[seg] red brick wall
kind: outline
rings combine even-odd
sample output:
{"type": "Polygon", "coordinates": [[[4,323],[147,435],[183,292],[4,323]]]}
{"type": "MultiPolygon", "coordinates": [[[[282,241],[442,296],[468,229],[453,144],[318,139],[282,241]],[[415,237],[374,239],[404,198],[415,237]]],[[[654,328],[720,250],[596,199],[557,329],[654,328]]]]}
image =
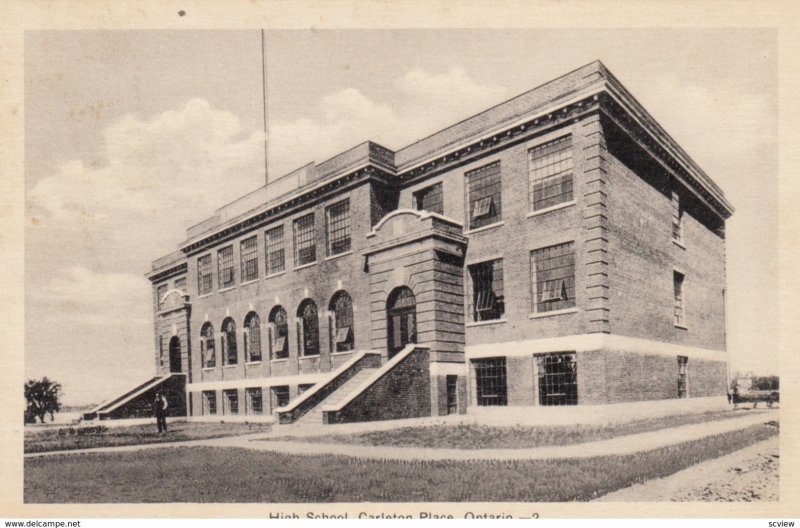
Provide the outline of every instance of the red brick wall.
{"type": "MultiPolygon", "coordinates": [[[[671,189],[676,188],[664,177],[660,177],[656,168],[644,164],[637,169],[643,171],[664,189],[658,189],[638,176],[620,158],[643,155],[623,151],[623,146],[610,141],[608,167],[608,240],[611,324],[612,333],[716,350],[725,350],[724,306],[723,291],[725,287],[725,242],[697,220],[692,211],[684,212],[683,237],[685,249],[672,242],[672,228],[671,189]],[[676,328],[673,323],[673,269],[684,273],[684,310],[687,329],[676,328]]],[[[684,195],[683,202],[688,205],[688,198],[684,195]]]]}
{"type": "MultiPolygon", "coordinates": [[[[631,353],[609,350],[590,351],[577,354],[579,404],[618,403],[645,400],[669,399],[678,397],[678,370],[677,355],[673,356],[631,353]]],[[[688,397],[718,396],[726,394],[726,366],[724,362],[711,361],[694,358],[688,358],[688,397]]]]}
{"type": "Polygon", "coordinates": [[[192,304],[191,341],[198,344],[201,327],[207,320],[214,325],[218,366],[212,370],[202,370],[199,345],[192,347],[192,381],[196,382],[268,377],[272,375],[292,375],[304,372],[329,371],[348,359],[350,354],[331,356],[329,322],[327,311],[332,296],[340,289],[346,290],[353,299],[355,349],[368,349],[370,345],[368,282],[360,252],[365,246],[365,236],[371,228],[371,202],[369,185],[362,185],[346,193],[328,199],[280,221],[242,234],[238,237],[193,255],[189,259],[187,282],[192,304]],[[350,200],[350,212],[352,253],[328,259],[326,255],[325,207],[348,196],[350,200]],[[317,358],[298,360],[298,347],[296,317],[298,307],[305,297],[313,299],[318,307],[321,355],[317,358]],[[315,214],[316,263],[298,270],[293,270],[294,249],[292,220],[306,214],[312,210],[315,214]],[[276,304],[283,305],[289,316],[289,359],[283,361],[269,362],[268,315],[276,304]],[[280,223],[284,226],[284,244],[286,272],[265,279],[264,246],[264,232],[280,223]],[[243,333],[245,316],[251,311],[258,313],[261,322],[262,362],[245,366],[243,333]],[[241,285],[239,241],[258,233],[259,280],[241,285]],[[237,365],[222,367],[219,339],[222,321],[230,315],[236,323],[239,360],[237,365]],[[218,291],[216,256],[217,250],[228,245],[233,245],[236,286],[225,291],[218,291]],[[212,263],[213,293],[201,297],[197,296],[197,257],[211,253],[212,263]]]}

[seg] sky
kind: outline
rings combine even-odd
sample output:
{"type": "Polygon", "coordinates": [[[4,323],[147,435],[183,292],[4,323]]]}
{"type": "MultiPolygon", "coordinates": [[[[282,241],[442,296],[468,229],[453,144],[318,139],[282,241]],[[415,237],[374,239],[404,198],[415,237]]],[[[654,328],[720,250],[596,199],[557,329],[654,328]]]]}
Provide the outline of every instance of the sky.
{"type": "MultiPolygon", "coordinates": [[[[187,227],[210,216],[216,208],[264,184],[261,32],[257,31],[150,31],[53,31],[25,32],[25,151],[26,205],[25,262],[26,378],[48,376],[62,382],[66,405],[96,403],[135,385],[154,373],[151,285],[144,277],[152,260],[176,249],[187,227]]],[[[393,150],[599,58],[650,113],[723,189],[736,211],[727,225],[728,341],[732,371],[778,374],[778,290],[777,43],[775,31],[739,29],[555,30],[308,30],[266,31],[270,179],[312,161],[320,162],[369,138],[393,150]]]]}

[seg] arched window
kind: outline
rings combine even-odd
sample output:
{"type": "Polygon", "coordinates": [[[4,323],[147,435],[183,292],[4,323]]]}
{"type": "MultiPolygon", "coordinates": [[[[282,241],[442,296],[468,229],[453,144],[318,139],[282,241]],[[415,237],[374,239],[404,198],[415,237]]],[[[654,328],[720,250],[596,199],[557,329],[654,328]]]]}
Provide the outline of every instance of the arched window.
{"type": "Polygon", "coordinates": [[[339,291],[332,298],[329,307],[331,315],[330,334],[331,332],[331,349],[336,352],[350,351],[354,349],[353,306],[352,299],[348,293],[344,291],[339,291]]]}
{"type": "Polygon", "coordinates": [[[288,316],[286,311],[282,306],[278,305],[273,308],[270,313],[269,320],[270,326],[269,330],[270,334],[269,338],[271,359],[283,359],[288,358],[288,316]]]}
{"type": "Polygon", "coordinates": [[[249,362],[257,361],[261,361],[261,347],[260,324],[259,316],[254,312],[250,312],[245,319],[245,337],[244,341],[245,351],[245,356],[249,362]]]}
{"type": "Polygon", "coordinates": [[[406,287],[399,287],[392,291],[387,300],[387,346],[390,358],[399,352],[409,343],[417,343],[416,320],[416,303],[413,291],[406,287]]]}
{"type": "Polygon", "coordinates": [[[233,365],[237,364],[238,360],[236,336],[236,325],[232,318],[226,318],[223,322],[221,340],[223,365],[233,365]]]}
{"type": "Polygon", "coordinates": [[[298,338],[298,342],[302,338],[298,348],[302,351],[302,356],[314,356],[319,355],[319,328],[317,307],[313,300],[307,299],[300,304],[297,314],[299,327],[298,338]]]}
{"type": "Polygon", "coordinates": [[[203,326],[201,330],[200,347],[201,351],[202,363],[204,368],[214,368],[216,364],[215,343],[213,325],[207,321],[203,326]]]}

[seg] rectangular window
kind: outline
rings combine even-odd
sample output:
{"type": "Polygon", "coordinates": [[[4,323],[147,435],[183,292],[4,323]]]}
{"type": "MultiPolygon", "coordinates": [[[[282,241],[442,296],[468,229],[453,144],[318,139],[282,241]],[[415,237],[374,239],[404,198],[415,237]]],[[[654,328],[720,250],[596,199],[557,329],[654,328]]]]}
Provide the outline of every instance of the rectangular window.
{"type": "Polygon", "coordinates": [[[217,410],[216,391],[202,391],[203,403],[203,413],[206,415],[217,415],[217,410]]]}
{"type": "Polygon", "coordinates": [[[440,214],[444,214],[443,205],[443,188],[442,183],[438,183],[420,190],[413,193],[413,198],[414,208],[417,210],[423,210],[440,214]]]}
{"type": "Polygon", "coordinates": [[[198,289],[199,295],[209,294],[212,290],[212,272],[211,255],[205,255],[197,259],[198,269],[198,289]]]}
{"type": "Polygon", "coordinates": [[[285,270],[284,234],[282,225],[269,229],[265,234],[266,267],[267,275],[278,273],[285,270]]]}
{"type": "Polygon", "coordinates": [[[471,171],[466,173],[468,204],[467,210],[469,228],[473,229],[499,222],[502,218],[501,177],[500,161],[471,171]]]}
{"type": "Polygon", "coordinates": [[[530,204],[533,212],[560,204],[573,201],[573,152],[571,140],[571,136],[566,136],[535,147],[529,150],[529,174],[530,204]]]}
{"type": "Polygon", "coordinates": [[[262,388],[246,388],[247,410],[247,414],[254,415],[259,415],[263,414],[263,403],[262,388]]]}
{"type": "Polygon", "coordinates": [[[683,243],[683,211],[680,202],[680,198],[677,192],[672,191],[671,205],[672,209],[672,237],[676,242],[683,243]]]}
{"type": "Polygon", "coordinates": [[[501,258],[468,266],[468,272],[467,303],[470,320],[474,322],[502,319],[504,315],[504,296],[503,263],[501,258]]]}
{"type": "Polygon", "coordinates": [[[240,256],[241,278],[242,282],[254,280],[258,278],[258,261],[257,236],[252,236],[240,242],[240,256]]]}
{"type": "Polygon", "coordinates": [[[680,326],[685,326],[684,301],[683,285],[684,283],[684,275],[674,270],[673,275],[674,306],[674,324],[680,326]]]}
{"type": "Polygon", "coordinates": [[[314,214],[312,213],[294,221],[294,263],[295,267],[316,262],[316,255],[314,233],[314,214]]]}
{"type": "Polygon", "coordinates": [[[183,277],[176,280],[175,280],[174,284],[174,288],[178,290],[179,290],[185,294],[186,293],[186,286],[187,282],[185,277],[183,277]]]}
{"type": "Polygon", "coordinates": [[[477,404],[481,406],[507,406],[506,360],[503,356],[502,358],[497,358],[474,360],[473,365],[475,373],[477,396],[477,404]]]}
{"type": "Polygon", "coordinates": [[[688,356],[677,356],[678,368],[677,386],[678,398],[686,398],[688,394],[688,356]]]}
{"type": "Polygon", "coordinates": [[[220,289],[233,286],[235,282],[234,274],[233,253],[233,246],[229,246],[218,250],[218,284],[220,289]]]}
{"type": "Polygon", "coordinates": [[[289,386],[277,386],[271,388],[272,394],[273,404],[273,408],[282,407],[288,405],[289,401],[289,386]]]}
{"type": "Polygon", "coordinates": [[[574,243],[570,242],[531,251],[531,284],[532,312],[537,313],[542,313],[575,307],[575,266],[574,243]]]}
{"type": "Polygon", "coordinates": [[[235,389],[230,389],[228,390],[223,390],[224,406],[224,410],[223,414],[228,415],[238,415],[238,391],[235,389]]]}
{"type": "Polygon", "coordinates": [[[578,401],[577,380],[577,368],[575,354],[569,353],[559,353],[555,354],[539,354],[535,355],[538,374],[539,404],[543,406],[577,405],[578,401]]]}
{"type": "Polygon", "coordinates": [[[166,294],[168,286],[167,284],[162,284],[157,287],[156,295],[157,297],[157,306],[160,311],[164,305],[164,295],[166,294]]]}
{"type": "Polygon", "coordinates": [[[349,198],[326,208],[327,255],[332,256],[348,252],[351,248],[351,238],[350,217],[349,198]]]}

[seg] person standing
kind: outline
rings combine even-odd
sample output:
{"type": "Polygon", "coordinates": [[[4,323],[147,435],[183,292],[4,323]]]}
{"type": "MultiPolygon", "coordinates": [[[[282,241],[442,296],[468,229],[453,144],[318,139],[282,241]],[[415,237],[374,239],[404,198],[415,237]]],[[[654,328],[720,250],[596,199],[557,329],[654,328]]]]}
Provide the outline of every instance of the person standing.
{"type": "Polygon", "coordinates": [[[158,433],[167,433],[166,414],[168,403],[165,397],[161,391],[156,392],[156,393],[153,405],[157,423],[158,433]]]}

